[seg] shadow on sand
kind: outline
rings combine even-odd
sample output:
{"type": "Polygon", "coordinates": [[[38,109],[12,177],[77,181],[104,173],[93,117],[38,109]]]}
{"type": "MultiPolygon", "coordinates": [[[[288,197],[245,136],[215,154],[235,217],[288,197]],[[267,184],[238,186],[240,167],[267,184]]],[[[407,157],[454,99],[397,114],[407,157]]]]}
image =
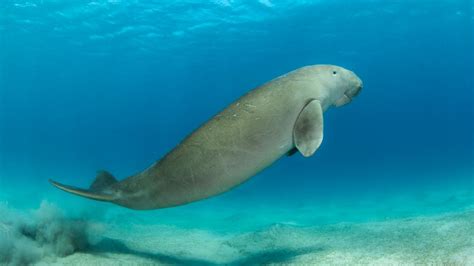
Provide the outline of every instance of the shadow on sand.
{"type": "Polygon", "coordinates": [[[180,265],[202,265],[206,266],[211,265],[256,265],[274,263],[286,263],[291,261],[295,257],[310,253],[322,251],[322,248],[310,247],[295,249],[277,249],[265,251],[258,251],[249,254],[240,259],[231,262],[221,263],[205,260],[189,258],[173,255],[135,250],[128,247],[121,241],[109,238],[104,238],[98,243],[90,247],[87,251],[88,252],[102,257],[104,253],[128,254],[151,260],[158,263],[180,265]]]}
{"type": "Polygon", "coordinates": [[[311,247],[304,247],[306,248],[293,249],[287,248],[281,249],[277,249],[265,251],[258,251],[235,261],[233,262],[227,263],[227,265],[263,265],[275,263],[276,264],[280,264],[291,263],[292,259],[298,256],[311,253],[323,251],[323,248],[311,247]]]}

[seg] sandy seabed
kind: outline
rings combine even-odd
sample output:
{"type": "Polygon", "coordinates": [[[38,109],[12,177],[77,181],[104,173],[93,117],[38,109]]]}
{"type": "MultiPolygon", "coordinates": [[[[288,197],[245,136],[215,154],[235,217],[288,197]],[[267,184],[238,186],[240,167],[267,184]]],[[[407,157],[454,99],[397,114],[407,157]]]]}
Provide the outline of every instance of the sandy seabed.
{"type": "MultiPolygon", "coordinates": [[[[365,264],[370,265],[400,265],[429,264],[452,265],[474,265],[474,208],[469,208],[462,211],[442,214],[372,222],[361,222],[341,223],[312,226],[303,225],[293,222],[273,223],[254,230],[229,230],[242,222],[238,216],[226,216],[226,220],[220,220],[231,226],[224,230],[187,226],[155,224],[145,220],[126,219],[129,213],[116,208],[101,220],[78,220],[67,218],[54,204],[44,201],[39,208],[27,214],[14,210],[3,204],[1,215],[0,232],[3,236],[0,242],[0,254],[3,264],[20,264],[34,263],[40,265],[129,265],[133,264],[230,265],[280,264],[343,265],[365,264]]],[[[252,216],[244,218],[250,221],[252,216]]]]}
{"type": "Polygon", "coordinates": [[[19,195],[18,190],[4,191],[0,198],[0,265],[135,265],[139,264],[170,265],[250,265],[273,264],[314,265],[427,265],[474,265],[474,193],[470,187],[449,192],[445,189],[434,193],[397,194],[393,197],[337,201],[305,200],[300,201],[265,197],[236,200],[238,193],[223,196],[176,208],[140,212],[70,196],[54,190],[49,196],[32,194],[19,195]]]}
{"type": "MultiPolygon", "coordinates": [[[[339,264],[343,265],[354,264],[392,265],[397,264],[425,264],[474,265],[474,209],[460,213],[453,213],[439,216],[414,218],[368,223],[344,223],[333,225],[310,227],[302,227],[286,224],[275,224],[259,231],[238,233],[215,233],[207,230],[185,229],[168,226],[130,225],[129,227],[112,226],[105,231],[101,240],[89,247],[86,252],[79,252],[53,261],[58,264],[115,264],[119,262],[125,264],[140,264],[144,263],[205,265],[226,264],[246,265],[253,264],[339,264]]],[[[53,262],[45,258],[43,262],[48,264],[53,262]]]]}

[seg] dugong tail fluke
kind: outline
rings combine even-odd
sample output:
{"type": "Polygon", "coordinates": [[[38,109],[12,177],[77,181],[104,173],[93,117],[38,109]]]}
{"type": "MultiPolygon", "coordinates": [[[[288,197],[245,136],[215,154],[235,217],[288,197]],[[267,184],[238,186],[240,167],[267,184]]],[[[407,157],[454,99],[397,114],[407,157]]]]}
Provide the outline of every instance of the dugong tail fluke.
{"type": "Polygon", "coordinates": [[[89,189],[83,189],[75,187],[62,184],[50,179],[49,182],[56,187],[62,190],[73,194],[92,199],[102,201],[111,201],[115,198],[113,194],[106,191],[109,187],[118,182],[111,174],[106,171],[98,171],[96,178],[92,184],[89,189]]]}

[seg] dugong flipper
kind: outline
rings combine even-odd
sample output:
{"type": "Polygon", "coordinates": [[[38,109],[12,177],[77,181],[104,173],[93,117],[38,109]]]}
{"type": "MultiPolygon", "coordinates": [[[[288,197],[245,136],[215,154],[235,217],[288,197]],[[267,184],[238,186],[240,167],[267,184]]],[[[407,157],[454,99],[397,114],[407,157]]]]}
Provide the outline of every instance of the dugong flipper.
{"type": "Polygon", "coordinates": [[[299,115],[296,121],[293,134],[294,138],[294,142],[297,149],[301,152],[303,156],[308,157],[312,155],[319,147],[322,142],[323,138],[323,112],[320,100],[312,100],[305,106],[299,115]]]}
{"type": "Polygon", "coordinates": [[[279,77],[251,91],[230,105],[192,133],[164,157],[142,172],[118,182],[112,175],[104,171],[100,171],[89,189],[82,189],[69,186],[50,180],[53,185],[65,191],[81,196],[97,200],[110,202],[133,209],[154,209],[181,205],[222,193],[245,181],[271,164],[285,154],[291,155],[298,150],[305,157],[312,156],[321,144],[323,139],[323,114],[330,106],[340,106],[349,103],[361,90],[362,82],[353,72],[337,66],[329,65],[314,65],[301,68],[279,77]]]}

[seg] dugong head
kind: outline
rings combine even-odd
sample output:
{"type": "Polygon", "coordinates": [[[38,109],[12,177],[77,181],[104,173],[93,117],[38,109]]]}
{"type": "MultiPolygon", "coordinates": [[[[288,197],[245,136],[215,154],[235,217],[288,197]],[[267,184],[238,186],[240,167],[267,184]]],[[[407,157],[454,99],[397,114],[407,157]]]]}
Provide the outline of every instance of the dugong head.
{"type": "Polygon", "coordinates": [[[337,107],[345,105],[351,102],[353,98],[357,96],[360,92],[362,90],[363,84],[361,80],[354,72],[338,66],[332,65],[314,65],[312,71],[317,77],[318,82],[322,85],[322,91],[318,92],[323,96],[323,100],[328,107],[332,105],[337,107]]]}

